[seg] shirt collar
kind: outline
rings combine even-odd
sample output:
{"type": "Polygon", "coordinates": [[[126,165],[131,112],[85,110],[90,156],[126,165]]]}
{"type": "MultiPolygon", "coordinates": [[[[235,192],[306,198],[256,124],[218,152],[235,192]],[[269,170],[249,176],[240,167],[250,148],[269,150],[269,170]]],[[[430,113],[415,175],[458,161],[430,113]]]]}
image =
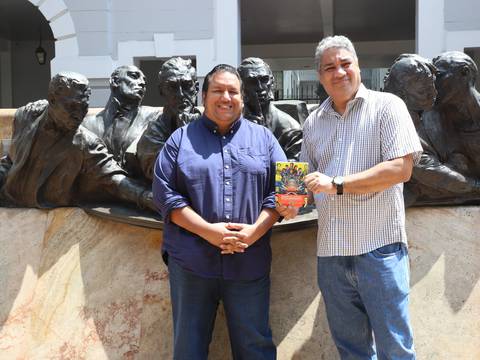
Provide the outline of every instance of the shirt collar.
{"type": "MultiPolygon", "coordinates": [[[[216,123],[208,118],[204,113],[199,120],[205,125],[208,130],[215,134],[219,133],[218,131],[218,127],[216,123]]],[[[231,126],[228,131],[230,133],[235,133],[239,128],[243,120],[243,116],[240,116],[231,126]]]]}
{"type": "MultiPolygon", "coordinates": [[[[357,102],[359,98],[360,99],[366,100],[368,97],[368,89],[362,84],[364,83],[360,83],[359,87],[354,97],[350,102],[357,102]]],[[[325,111],[328,113],[336,113],[335,109],[333,107],[333,101],[331,97],[330,97],[326,100],[325,107],[325,111]]]]}

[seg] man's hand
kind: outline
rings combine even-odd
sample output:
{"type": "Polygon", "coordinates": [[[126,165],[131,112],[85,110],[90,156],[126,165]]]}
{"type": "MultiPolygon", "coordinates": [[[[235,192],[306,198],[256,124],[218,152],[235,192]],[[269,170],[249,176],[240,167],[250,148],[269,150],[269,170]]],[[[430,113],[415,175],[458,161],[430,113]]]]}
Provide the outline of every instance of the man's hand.
{"type": "Polygon", "coordinates": [[[309,191],[315,194],[320,193],[332,194],[336,194],[336,189],[332,182],[332,178],[322,173],[318,172],[314,172],[305,176],[304,181],[309,191]]]}
{"type": "Polygon", "coordinates": [[[294,207],[289,205],[289,206],[282,205],[278,203],[276,203],[276,211],[283,217],[287,220],[295,218],[298,214],[299,210],[299,208],[294,207]]]}
{"type": "Polygon", "coordinates": [[[258,235],[257,228],[255,224],[231,223],[227,223],[226,226],[229,230],[234,232],[236,236],[238,242],[246,245],[244,249],[252,244],[259,239],[260,236],[258,235]]]}
{"type": "Polygon", "coordinates": [[[235,227],[231,228],[225,223],[213,223],[208,225],[208,232],[204,238],[210,243],[215,246],[221,249],[221,254],[232,254],[235,252],[243,253],[248,246],[242,239],[246,236],[238,232],[235,227]]]}

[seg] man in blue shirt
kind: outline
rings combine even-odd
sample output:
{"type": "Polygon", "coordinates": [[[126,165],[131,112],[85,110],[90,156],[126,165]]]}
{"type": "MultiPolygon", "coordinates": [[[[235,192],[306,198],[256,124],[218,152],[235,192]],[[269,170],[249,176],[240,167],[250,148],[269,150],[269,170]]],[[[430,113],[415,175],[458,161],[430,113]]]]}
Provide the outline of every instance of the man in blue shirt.
{"type": "Polygon", "coordinates": [[[175,131],[165,144],[156,162],[153,181],[154,200],[164,219],[163,251],[168,259],[174,327],[174,359],[207,359],[218,302],[222,301],[225,309],[234,359],[275,359],[276,353],[269,326],[269,301],[271,252],[270,243],[270,228],[280,218],[275,209],[274,190],[275,162],[287,160],[282,149],[269,129],[246,120],[242,116],[243,103],[240,77],[235,68],[228,65],[217,65],[205,78],[202,91],[205,111],[201,118],[175,131]]]}

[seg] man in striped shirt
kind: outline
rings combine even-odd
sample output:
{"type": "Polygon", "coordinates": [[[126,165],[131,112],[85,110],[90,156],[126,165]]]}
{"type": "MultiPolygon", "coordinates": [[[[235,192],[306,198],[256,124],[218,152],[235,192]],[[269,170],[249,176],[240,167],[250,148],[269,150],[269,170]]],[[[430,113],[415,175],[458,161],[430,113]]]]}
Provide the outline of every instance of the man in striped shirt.
{"type": "MultiPolygon", "coordinates": [[[[355,50],[350,40],[342,36],[325,37],[319,44],[315,54],[319,79],[329,97],[305,122],[301,159],[308,162],[312,172],[304,180],[314,199],[318,212],[318,282],[325,304],[330,330],[342,359],[415,359],[413,340],[408,311],[409,275],[403,193],[403,182],[410,180],[413,164],[419,160],[422,149],[408,110],[401,99],[391,94],[372,91],[365,88],[361,81],[359,65],[355,50]]],[[[288,218],[295,215],[294,209],[278,208],[279,212],[288,218]]]]}

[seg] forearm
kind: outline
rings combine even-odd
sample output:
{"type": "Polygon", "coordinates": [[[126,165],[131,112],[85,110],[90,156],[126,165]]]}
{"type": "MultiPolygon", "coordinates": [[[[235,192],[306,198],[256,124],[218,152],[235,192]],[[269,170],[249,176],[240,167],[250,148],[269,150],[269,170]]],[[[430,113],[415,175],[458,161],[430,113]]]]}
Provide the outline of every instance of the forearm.
{"type": "MultiPolygon", "coordinates": [[[[380,163],[364,171],[357,173],[344,176],[343,189],[343,193],[363,194],[382,191],[400,182],[405,182],[409,180],[412,172],[413,162],[413,155],[407,155],[402,157],[380,163]]],[[[334,194],[338,191],[332,181],[332,177],[319,172],[314,172],[305,176],[305,183],[309,191],[315,194],[321,193],[334,194]]]]}
{"type": "Polygon", "coordinates": [[[196,234],[205,239],[207,239],[209,235],[210,231],[210,223],[206,221],[197,213],[189,206],[173,209],[170,214],[170,220],[177,225],[184,229],[196,234]]]}
{"type": "Polygon", "coordinates": [[[254,224],[254,230],[252,238],[256,240],[255,241],[262,237],[268,230],[272,228],[275,223],[277,222],[280,217],[279,213],[275,209],[267,208],[263,208],[259,215],[259,216],[254,224]]]}
{"type": "Polygon", "coordinates": [[[347,193],[362,194],[374,192],[380,192],[385,190],[398,183],[409,181],[412,171],[413,163],[413,159],[411,155],[408,155],[403,157],[380,163],[369,169],[355,174],[348,175],[344,177],[344,192],[347,193]]]}

